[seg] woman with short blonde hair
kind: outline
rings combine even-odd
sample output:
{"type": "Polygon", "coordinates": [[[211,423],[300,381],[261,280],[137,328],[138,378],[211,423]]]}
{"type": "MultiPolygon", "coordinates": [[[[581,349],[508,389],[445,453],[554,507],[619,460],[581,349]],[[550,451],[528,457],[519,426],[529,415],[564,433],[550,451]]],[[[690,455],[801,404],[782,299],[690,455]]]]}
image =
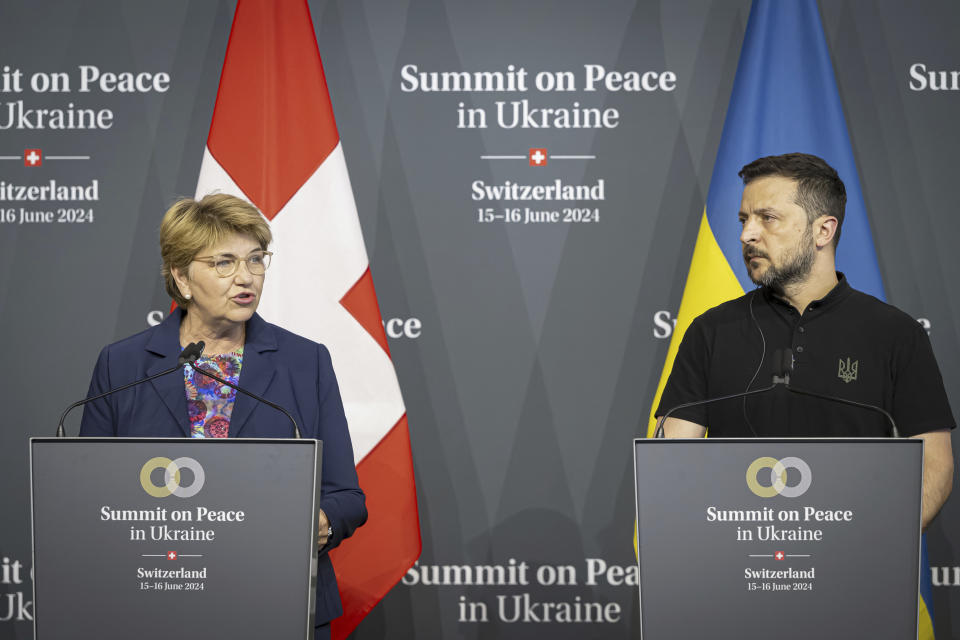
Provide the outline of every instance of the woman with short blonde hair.
{"type": "MultiPolygon", "coordinates": [[[[204,341],[205,349],[198,365],[287,409],[295,418],[304,437],[323,440],[315,638],[329,638],[329,621],[342,614],[336,579],[327,553],[366,521],[365,497],[358,484],[351,441],[329,352],[324,346],[266,322],[256,313],[272,254],[268,249],[272,238],[267,221],[252,204],[229,194],[212,194],[197,200],[185,198],[174,203],[164,215],[160,230],[162,273],[167,291],[179,306],[160,324],[103,349],[94,370],[88,397],[176,366],[183,346],[204,341]]],[[[294,436],[291,424],[285,415],[187,367],[179,374],[169,374],[85,405],[81,429],[82,436],[226,438],[277,438],[294,436]]]]}

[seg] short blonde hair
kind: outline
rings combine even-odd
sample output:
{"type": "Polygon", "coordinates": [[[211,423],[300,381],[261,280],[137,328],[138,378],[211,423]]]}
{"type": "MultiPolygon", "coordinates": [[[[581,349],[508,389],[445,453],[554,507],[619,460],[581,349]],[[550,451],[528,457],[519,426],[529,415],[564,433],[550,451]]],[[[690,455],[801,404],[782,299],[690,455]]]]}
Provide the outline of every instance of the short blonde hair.
{"type": "Polygon", "coordinates": [[[253,237],[264,251],[273,239],[267,222],[255,206],[244,200],[228,194],[208,194],[198,201],[191,198],[184,198],[175,202],[166,212],[160,225],[160,246],[162,262],[162,272],[167,292],[180,307],[185,307],[190,303],[181,294],[172,273],[173,268],[185,273],[192,261],[206,248],[218,243],[229,235],[238,234],[253,237]]]}

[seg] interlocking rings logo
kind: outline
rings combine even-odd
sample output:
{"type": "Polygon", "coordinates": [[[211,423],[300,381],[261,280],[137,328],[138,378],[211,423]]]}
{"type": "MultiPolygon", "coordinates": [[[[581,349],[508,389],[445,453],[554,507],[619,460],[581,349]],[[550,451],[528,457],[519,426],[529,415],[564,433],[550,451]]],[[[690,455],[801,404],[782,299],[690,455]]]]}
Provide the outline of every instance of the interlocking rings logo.
{"type": "Polygon", "coordinates": [[[811,470],[805,461],[796,457],[786,457],[779,460],[771,457],[760,457],[753,461],[749,466],[746,473],[746,482],[751,491],[759,497],[767,498],[779,495],[791,498],[803,495],[810,488],[812,481],[811,470]],[[796,468],[800,473],[800,481],[794,486],[787,486],[788,468],[796,468]],[[758,482],[758,473],[765,469],[770,469],[770,485],[763,485],[758,482]]]}
{"type": "Polygon", "coordinates": [[[189,498],[197,494],[203,487],[205,480],[205,473],[199,462],[192,458],[182,457],[172,460],[165,457],[154,457],[146,462],[140,470],[140,481],[143,488],[148,494],[154,497],[161,498],[172,495],[182,498],[189,498]],[[193,482],[185,487],[181,486],[181,469],[189,469],[194,474],[193,482]],[[164,469],[164,485],[160,486],[155,485],[151,478],[153,471],[160,468],[164,469]]]}

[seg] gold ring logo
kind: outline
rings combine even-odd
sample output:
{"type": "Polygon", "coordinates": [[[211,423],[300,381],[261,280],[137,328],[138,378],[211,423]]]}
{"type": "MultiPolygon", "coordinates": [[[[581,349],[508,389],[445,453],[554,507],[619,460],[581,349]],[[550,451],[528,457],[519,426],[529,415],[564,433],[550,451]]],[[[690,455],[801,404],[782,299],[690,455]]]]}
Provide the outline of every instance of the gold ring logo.
{"type": "Polygon", "coordinates": [[[154,457],[147,461],[140,470],[139,476],[141,485],[146,493],[157,498],[163,498],[172,495],[182,498],[188,498],[197,494],[203,487],[205,480],[205,473],[199,462],[192,458],[182,457],[172,460],[165,457],[154,457]],[[180,471],[185,468],[193,472],[193,483],[185,487],[181,485],[181,475],[180,471]],[[164,468],[164,485],[156,485],[151,478],[154,470],[164,468]]]}

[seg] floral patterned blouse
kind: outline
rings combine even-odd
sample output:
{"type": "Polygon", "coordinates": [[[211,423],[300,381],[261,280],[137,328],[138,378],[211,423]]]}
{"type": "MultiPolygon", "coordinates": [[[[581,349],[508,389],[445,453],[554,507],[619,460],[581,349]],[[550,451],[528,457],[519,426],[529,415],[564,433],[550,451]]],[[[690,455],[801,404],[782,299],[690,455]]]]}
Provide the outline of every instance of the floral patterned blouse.
{"type": "MultiPolygon", "coordinates": [[[[230,420],[236,396],[235,390],[209,377],[197,372],[188,366],[184,368],[185,384],[189,418],[191,425],[191,436],[197,438],[213,437],[224,438],[228,435],[230,420]]],[[[214,355],[210,357],[202,356],[196,362],[196,366],[216,374],[234,384],[238,384],[243,356],[243,347],[238,350],[230,353],[214,355]]]]}

